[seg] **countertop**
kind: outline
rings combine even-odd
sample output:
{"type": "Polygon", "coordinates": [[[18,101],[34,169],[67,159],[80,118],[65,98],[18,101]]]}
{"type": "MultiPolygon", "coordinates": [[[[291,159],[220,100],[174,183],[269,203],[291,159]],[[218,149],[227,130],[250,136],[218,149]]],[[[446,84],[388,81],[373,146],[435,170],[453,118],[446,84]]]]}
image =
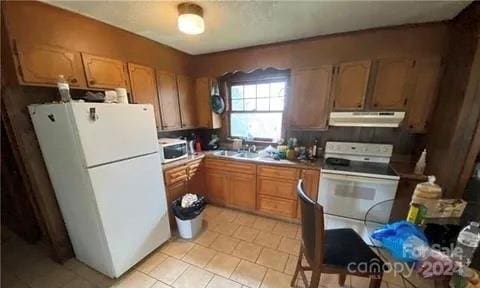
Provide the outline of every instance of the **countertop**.
{"type": "Polygon", "coordinates": [[[426,175],[422,175],[416,174],[413,172],[415,167],[415,163],[407,162],[402,162],[398,161],[400,162],[391,162],[390,165],[395,172],[402,178],[412,180],[416,180],[422,182],[426,182],[428,179],[426,175]]]}
{"type": "Polygon", "coordinates": [[[196,160],[203,159],[206,155],[206,153],[205,152],[201,152],[193,155],[189,155],[185,158],[171,162],[163,164],[162,167],[164,171],[167,170],[189,163],[196,160]]]}
{"type": "Polygon", "coordinates": [[[212,154],[216,151],[203,151],[205,152],[200,152],[194,155],[190,155],[186,158],[171,162],[163,165],[163,170],[168,170],[188,163],[205,157],[226,160],[234,161],[251,162],[258,164],[262,164],[279,166],[295,168],[306,169],[311,169],[320,170],[323,164],[323,158],[316,159],[315,161],[311,162],[292,161],[283,159],[281,160],[259,159],[252,159],[235,157],[221,156],[216,155],[212,154]]]}
{"type": "MultiPolygon", "coordinates": [[[[233,157],[213,155],[215,151],[205,151],[192,155],[188,155],[186,158],[171,162],[163,165],[163,171],[168,170],[206,157],[210,158],[234,161],[251,162],[258,164],[273,165],[277,166],[304,169],[310,169],[321,170],[324,160],[323,158],[319,158],[314,161],[310,162],[293,161],[289,160],[253,159],[233,157]]],[[[402,178],[411,180],[415,180],[423,182],[427,181],[427,175],[418,175],[413,172],[415,164],[408,162],[396,161],[390,163],[393,170],[402,178]]]]}

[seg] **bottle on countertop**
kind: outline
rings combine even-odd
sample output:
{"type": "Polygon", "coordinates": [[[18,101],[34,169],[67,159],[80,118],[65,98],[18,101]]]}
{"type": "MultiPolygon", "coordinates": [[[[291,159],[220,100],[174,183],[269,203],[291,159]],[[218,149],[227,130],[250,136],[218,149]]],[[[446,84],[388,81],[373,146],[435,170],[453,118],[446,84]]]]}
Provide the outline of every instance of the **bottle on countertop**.
{"type": "Polygon", "coordinates": [[[59,93],[61,97],[61,101],[64,102],[70,102],[71,100],[69,85],[67,81],[65,80],[64,75],[58,75],[57,83],[57,87],[59,91],[59,93]]]}
{"type": "Polygon", "coordinates": [[[425,148],[422,152],[420,157],[417,163],[416,164],[414,171],[414,173],[419,175],[423,175],[425,170],[426,164],[426,157],[427,151],[425,148]]]}
{"type": "Polygon", "coordinates": [[[311,154],[312,158],[317,158],[318,150],[318,142],[315,138],[314,143],[314,145],[313,143],[311,154]]]}
{"type": "Polygon", "coordinates": [[[197,135],[196,135],[194,140],[195,152],[197,153],[202,151],[202,147],[200,137],[197,135]]]}

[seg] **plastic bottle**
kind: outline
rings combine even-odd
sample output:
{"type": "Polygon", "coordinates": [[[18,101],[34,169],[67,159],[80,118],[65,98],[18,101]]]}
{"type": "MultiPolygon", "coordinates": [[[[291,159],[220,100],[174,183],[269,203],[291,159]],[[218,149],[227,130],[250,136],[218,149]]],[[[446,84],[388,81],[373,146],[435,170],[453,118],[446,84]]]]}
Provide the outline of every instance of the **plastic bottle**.
{"type": "Polygon", "coordinates": [[[469,266],[471,262],[474,255],[475,251],[479,245],[480,239],[480,224],[477,222],[471,222],[470,224],[462,229],[457,238],[457,242],[454,250],[451,256],[455,262],[459,262],[465,266],[469,266]]]}
{"type": "Polygon", "coordinates": [[[414,171],[414,173],[419,175],[423,175],[425,170],[426,164],[426,156],[427,152],[425,148],[422,152],[420,157],[417,163],[416,164],[414,171]]]}
{"type": "Polygon", "coordinates": [[[65,79],[63,75],[59,75],[57,81],[57,85],[61,99],[62,102],[70,102],[71,99],[69,85],[67,81],[65,79]]]}

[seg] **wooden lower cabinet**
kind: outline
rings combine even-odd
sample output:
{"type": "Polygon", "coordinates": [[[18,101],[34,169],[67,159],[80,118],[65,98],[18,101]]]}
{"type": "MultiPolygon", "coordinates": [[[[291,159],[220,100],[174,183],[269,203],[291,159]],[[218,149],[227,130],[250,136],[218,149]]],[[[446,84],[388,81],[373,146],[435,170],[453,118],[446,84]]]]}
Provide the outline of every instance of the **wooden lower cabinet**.
{"type": "Polygon", "coordinates": [[[292,200],[296,200],[296,189],[297,181],[296,179],[290,180],[282,178],[273,178],[258,176],[257,190],[259,194],[268,195],[274,197],[279,197],[292,200]]]}
{"type": "Polygon", "coordinates": [[[257,209],[262,212],[269,213],[267,214],[275,215],[292,218],[295,218],[297,214],[297,201],[293,200],[289,200],[270,196],[259,195],[258,200],[257,209]]]}
{"type": "Polygon", "coordinates": [[[319,185],[320,171],[321,170],[307,169],[303,169],[301,175],[301,179],[303,179],[303,187],[305,192],[313,201],[317,201],[319,185]]]}
{"type": "Polygon", "coordinates": [[[225,205],[226,203],[228,186],[227,185],[227,178],[228,178],[227,174],[220,170],[207,168],[206,171],[206,178],[207,198],[209,202],[220,205],[225,205]]]}
{"type": "Polygon", "coordinates": [[[251,210],[255,210],[256,198],[256,176],[247,174],[235,173],[230,173],[228,180],[228,199],[227,204],[234,207],[244,209],[251,210]]]}

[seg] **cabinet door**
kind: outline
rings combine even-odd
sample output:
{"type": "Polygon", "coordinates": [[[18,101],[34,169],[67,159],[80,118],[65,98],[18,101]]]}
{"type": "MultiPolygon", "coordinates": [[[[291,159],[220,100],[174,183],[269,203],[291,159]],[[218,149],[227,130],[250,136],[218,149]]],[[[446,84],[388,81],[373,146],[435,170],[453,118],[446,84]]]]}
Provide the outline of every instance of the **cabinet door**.
{"type": "Polygon", "coordinates": [[[193,79],[191,77],[183,75],[177,75],[177,80],[179,103],[180,107],[181,125],[184,128],[197,127],[196,118],[196,113],[195,106],[196,108],[195,97],[195,92],[193,79]]]}
{"type": "Polygon", "coordinates": [[[320,171],[316,170],[304,169],[306,170],[302,170],[302,174],[301,178],[303,179],[303,187],[305,192],[310,198],[312,200],[316,202],[317,201],[319,184],[320,171]]]}
{"type": "Polygon", "coordinates": [[[334,84],[334,110],[361,110],[364,108],[371,63],[370,61],[361,61],[357,62],[342,63],[337,67],[334,84]]]}
{"type": "Polygon", "coordinates": [[[206,128],[216,129],[221,127],[221,119],[219,115],[214,113],[211,108],[211,94],[212,80],[207,77],[196,78],[195,85],[195,90],[197,110],[197,116],[198,126],[206,128]]]}
{"type": "Polygon", "coordinates": [[[330,64],[316,68],[310,69],[303,69],[294,71],[292,79],[293,85],[290,109],[289,114],[290,126],[294,128],[319,129],[325,129],[327,126],[327,122],[329,111],[329,99],[332,77],[333,68],[330,64]]]}
{"type": "Polygon", "coordinates": [[[191,193],[197,194],[206,197],[205,178],[205,168],[203,163],[201,159],[198,161],[192,162],[187,165],[188,178],[187,187],[188,192],[191,193]]]}
{"type": "Polygon", "coordinates": [[[256,176],[247,174],[235,173],[230,173],[228,180],[229,184],[228,195],[228,204],[235,207],[244,209],[253,210],[255,209],[256,195],[256,176]]]}
{"type": "Polygon", "coordinates": [[[162,129],[175,129],[181,127],[179,105],[177,87],[176,78],[174,73],[163,71],[157,71],[157,83],[159,99],[161,115],[162,125],[162,129]]]}
{"type": "Polygon", "coordinates": [[[206,176],[207,196],[208,200],[214,203],[223,205],[226,203],[227,185],[227,179],[226,174],[220,170],[206,169],[206,176]]]}
{"type": "Polygon", "coordinates": [[[372,98],[372,108],[381,110],[384,109],[388,110],[395,109],[405,109],[407,102],[407,93],[411,70],[414,62],[412,59],[400,59],[382,59],[377,62],[372,98]]]}
{"type": "Polygon", "coordinates": [[[125,74],[125,66],[123,62],[119,60],[103,57],[82,53],[82,58],[84,65],[87,82],[88,87],[93,88],[106,88],[113,89],[121,87],[127,88],[128,87],[125,74]]]}
{"type": "Polygon", "coordinates": [[[49,85],[56,85],[59,75],[63,75],[71,87],[86,87],[80,53],[78,53],[54,46],[47,45],[27,44],[15,43],[14,49],[17,57],[19,78],[21,82],[26,84],[49,85]]]}
{"type": "Polygon", "coordinates": [[[408,109],[406,119],[407,130],[416,133],[424,133],[427,129],[428,120],[431,115],[432,111],[438,91],[439,80],[442,69],[440,58],[436,58],[432,59],[427,59],[417,60],[416,63],[413,74],[414,74],[415,82],[413,89],[408,98],[408,109]]]}
{"type": "Polygon", "coordinates": [[[128,70],[130,78],[132,94],[132,99],[134,103],[145,104],[152,104],[154,108],[155,115],[157,127],[161,127],[159,104],[158,105],[157,89],[154,69],[149,67],[130,63],[128,63],[128,70]]]}

